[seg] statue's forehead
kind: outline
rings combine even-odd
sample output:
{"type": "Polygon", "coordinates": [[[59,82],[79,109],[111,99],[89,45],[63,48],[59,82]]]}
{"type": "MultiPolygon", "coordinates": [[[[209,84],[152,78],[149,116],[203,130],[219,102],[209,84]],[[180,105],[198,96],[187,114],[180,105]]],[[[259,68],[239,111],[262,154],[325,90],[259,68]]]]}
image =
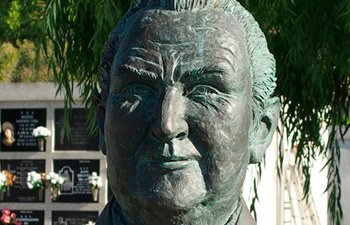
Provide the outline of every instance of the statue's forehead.
{"type": "Polygon", "coordinates": [[[148,10],[135,15],[133,20],[127,26],[116,56],[112,74],[114,74],[119,66],[123,64],[136,68],[140,68],[160,74],[165,77],[170,77],[175,79],[185,72],[200,68],[218,66],[228,72],[235,71],[225,80],[245,80],[242,84],[249,80],[245,78],[249,73],[249,59],[246,47],[245,33],[238,22],[230,15],[220,10],[183,11],[179,12],[160,10],[148,10]],[[169,71],[176,71],[176,74],[170,74],[169,71]]]}
{"type": "Polygon", "coordinates": [[[144,10],[136,14],[127,27],[124,38],[128,39],[137,36],[140,42],[152,39],[155,41],[158,39],[164,43],[171,43],[176,44],[176,42],[181,43],[189,41],[200,41],[204,39],[208,42],[214,42],[220,33],[220,37],[225,38],[233,36],[241,42],[245,42],[244,37],[244,32],[241,26],[233,16],[222,10],[212,10],[186,11],[179,11],[181,12],[162,10],[144,10]]]}
{"type": "Polygon", "coordinates": [[[124,34],[121,44],[118,51],[119,58],[124,58],[124,53],[133,55],[136,51],[128,52],[132,49],[148,49],[147,51],[153,50],[153,55],[165,54],[186,55],[188,57],[197,57],[205,59],[209,59],[216,56],[218,51],[228,50],[241,61],[246,62],[247,55],[246,42],[244,36],[244,32],[240,25],[235,18],[222,10],[217,10],[185,11],[177,12],[173,11],[157,10],[145,10],[135,15],[133,20],[129,22],[124,34]]]}

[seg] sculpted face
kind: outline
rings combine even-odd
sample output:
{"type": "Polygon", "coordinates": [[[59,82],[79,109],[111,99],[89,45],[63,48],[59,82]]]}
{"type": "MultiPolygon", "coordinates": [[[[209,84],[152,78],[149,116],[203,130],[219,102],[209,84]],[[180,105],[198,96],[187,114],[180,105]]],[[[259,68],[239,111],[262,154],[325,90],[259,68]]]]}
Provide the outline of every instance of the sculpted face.
{"type": "Polygon", "coordinates": [[[6,130],[5,128],[4,134],[5,138],[11,140],[12,138],[12,132],[8,127],[6,130]]]}
{"type": "Polygon", "coordinates": [[[176,12],[152,10],[138,12],[129,24],[115,58],[112,70],[110,92],[106,105],[106,112],[104,132],[107,147],[108,175],[113,192],[127,217],[132,220],[142,220],[138,217],[147,218],[153,211],[160,215],[157,224],[166,224],[162,219],[168,215],[173,217],[173,224],[177,224],[176,220],[184,220],[188,217],[196,218],[197,224],[209,224],[215,220],[215,224],[221,224],[228,220],[237,205],[249,160],[248,139],[253,119],[251,102],[252,96],[251,80],[249,72],[249,61],[242,29],[234,18],[220,11],[176,12]],[[219,219],[213,217],[220,212],[219,219]]]}

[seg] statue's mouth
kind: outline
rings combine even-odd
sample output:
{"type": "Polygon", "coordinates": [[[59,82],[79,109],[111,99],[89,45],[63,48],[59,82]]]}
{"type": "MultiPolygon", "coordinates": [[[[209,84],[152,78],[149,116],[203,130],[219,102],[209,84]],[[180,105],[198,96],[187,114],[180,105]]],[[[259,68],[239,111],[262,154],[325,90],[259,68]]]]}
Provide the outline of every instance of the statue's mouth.
{"type": "Polygon", "coordinates": [[[159,169],[171,170],[171,171],[184,169],[197,162],[195,159],[186,158],[172,157],[170,158],[165,158],[150,160],[146,160],[148,161],[144,162],[153,167],[161,168],[159,169]]]}

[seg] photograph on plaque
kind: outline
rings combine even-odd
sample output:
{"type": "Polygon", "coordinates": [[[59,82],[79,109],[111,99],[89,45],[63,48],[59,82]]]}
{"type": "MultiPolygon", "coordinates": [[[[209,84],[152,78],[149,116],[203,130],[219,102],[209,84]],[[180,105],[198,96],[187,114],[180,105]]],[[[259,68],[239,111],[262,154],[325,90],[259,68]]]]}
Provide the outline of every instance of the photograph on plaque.
{"type": "Polygon", "coordinates": [[[52,211],[52,225],[81,225],[88,224],[90,220],[93,223],[95,223],[98,217],[98,211],[52,211]]]}
{"type": "Polygon", "coordinates": [[[91,135],[87,124],[87,113],[85,109],[81,108],[73,108],[71,114],[69,121],[70,127],[70,135],[67,135],[64,131],[64,109],[55,109],[55,150],[63,151],[66,150],[77,150],[94,151],[98,151],[98,134],[91,135]]]}
{"type": "Polygon", "coordinates": [[[39,139],[36,139],[32,134],[33,130],[38,127],[42,126],[46,127],[46,121],[47,109],[1,109],[1,151],[11,152],[18,151],[28,152],[29,151],[45,151],[45,143],[44,148],[40,148],[39,139]]]}
{"type": "Polygon", "coordinates": [[[57,173],[65,179],[65,181],[60,187],[60,194],[54,202],[97,202],[93,200],[92,191],[89,184],[88,177],[94,172],[99,173],[100,164],[99,166],[99,160],[54,160],[54,172],[57,173]]]}
{"type": "Polygon", "coordinates": [[[19,210],[11,210],[11,212],[15,213],[17,217],[16,219],[17,221],[22,223],[22,225],[44,225],[44,211],[37,211],[19,210]]]}
{"type": "Polygon", "coordinates": [[[24,203],[28,202],[32,203],[33,202],[44,202],[45,196],[45,190],[38,191],[28,188],[27,183],[27,178],[28,172],[35,171],[38,173],[45,173],[45,160],[0,160],[0,167],[1,171],[6,170],[10,173],[14,174],[16,177],[13,186],[8,186],[5,191],[2,202],[20,202],[24,203]]]}

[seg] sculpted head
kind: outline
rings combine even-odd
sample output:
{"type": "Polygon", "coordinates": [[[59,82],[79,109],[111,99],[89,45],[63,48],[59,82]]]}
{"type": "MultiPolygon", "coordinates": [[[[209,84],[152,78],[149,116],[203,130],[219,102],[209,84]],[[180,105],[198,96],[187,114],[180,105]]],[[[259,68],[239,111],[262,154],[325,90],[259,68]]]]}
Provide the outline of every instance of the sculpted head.
{"type": "Polygon", "coordinates": [[[177,0],[165,1],[148,0],[136,2],[111,34],[103,55],[99,73],[101,92],[99,97],[97,111],[101,137],[101,149],[107,155],[109,183],[127,221],[132,224],[225,224],[230,220],[236,221],[241,211],[241,190],[248,164],[260,161],[270,141],[276,125],[279,105],[278,99],[270,97],[275,85],[274,68],[274,60],[267,48],[264,36],[252,16],[236,1],[224,0],[191,1],[177,0]]]}
{"type": "Polygon", "coordinates": [[[12,137],[13,135],[12,134],[12,130],[8,128],[6,130],[5,128],[4,134],[5,138],[10,140],[14,137],[12,137]]]}
{"type": "Polygon", "coordinates": [[[8,122],[4,122],[2,125],[3,135],[2,143],[6,146],[12,146],[15,140],[14,135],[14,128],[12,124],[8,122]]]}

